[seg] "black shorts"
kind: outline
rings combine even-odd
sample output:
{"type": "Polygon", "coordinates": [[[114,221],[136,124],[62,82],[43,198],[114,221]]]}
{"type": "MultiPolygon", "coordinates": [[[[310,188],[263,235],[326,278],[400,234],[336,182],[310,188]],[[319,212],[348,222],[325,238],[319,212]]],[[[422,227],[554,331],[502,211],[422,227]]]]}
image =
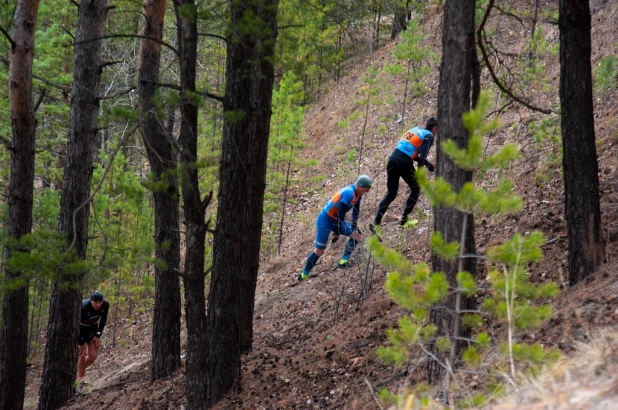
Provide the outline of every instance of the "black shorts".
{"type": "Polygon", "coordinates": [[[91,342],[94,337],[95,337],[98,330],[98,326],[84,326],[80,325],[80,335],[79,340],[78,342],[80,346],[91,342]]]}

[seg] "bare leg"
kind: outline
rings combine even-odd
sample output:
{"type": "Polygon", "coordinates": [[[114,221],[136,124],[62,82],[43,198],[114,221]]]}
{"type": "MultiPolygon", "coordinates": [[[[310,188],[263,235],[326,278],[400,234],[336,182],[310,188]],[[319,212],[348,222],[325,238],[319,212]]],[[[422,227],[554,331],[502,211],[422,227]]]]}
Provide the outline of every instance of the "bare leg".
{"type": "Polygon", "coordinates": [[[79,346],[78,355],[77,370],[78,374],[77,377],[78,381],[83,378],[85,377],[86,364],[85,363],[87,348],[86,349],[86,344],[79,346]]]}
{"type": "Polygon", "coordinates": [[[87,368],[93,364],[97,357],[100,343],[100,339],[95,337],[89,344],[88,342],[88,353],[86,357],[85,358],[85,368],[83,369],[87,368]]]}

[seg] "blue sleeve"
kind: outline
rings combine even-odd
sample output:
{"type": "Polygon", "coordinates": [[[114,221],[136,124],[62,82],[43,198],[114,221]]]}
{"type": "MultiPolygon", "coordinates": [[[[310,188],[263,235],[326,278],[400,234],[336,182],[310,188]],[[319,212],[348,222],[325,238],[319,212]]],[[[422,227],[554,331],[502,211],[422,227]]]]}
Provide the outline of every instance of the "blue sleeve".
{"type": "Polygon", "coordinates": [[[346,189],[342,192],[339,210],[339,219],[344,221],[345,217],[345,216],[352,206],[352,201],[354,197],[354,193],[346,189]]]}
{"type": "Polygon", "coordinates": [[[362,198],[361,197],[353,207],[352,218],[352,223],[355,224],[356,224],[359,216],[360,206],[362,198]]]}

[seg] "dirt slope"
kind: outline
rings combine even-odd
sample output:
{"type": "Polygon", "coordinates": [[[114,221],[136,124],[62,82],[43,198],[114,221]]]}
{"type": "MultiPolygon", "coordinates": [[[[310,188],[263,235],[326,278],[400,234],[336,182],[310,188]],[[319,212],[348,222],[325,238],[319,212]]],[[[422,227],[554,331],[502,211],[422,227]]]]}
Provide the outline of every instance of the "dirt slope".
{"type": "MultiPolygon", "coordinates": [[[[372,391],[384,387],[394,390],[423,380],[425,358],[420,354],[405,370],[383,366],[376,358],[376,348],[386,343],[385,330],[394,325],[403,312],[391,303],[382,286],[386,273],[380,266],[371,264],[369,285],[363,286],[360,269],[332,270],[342,251],[343,241],[329,248],[315,270],[318,276],[294,288],[288,286],[290,278],[299,271],[312,247],[315,217],[321,206],[334,192],[354,179],[358,171],[345,161],[346,150],[360,145],[357,122],[344,132],[336,125],[355,111],[363,74],[372,61],[380,68],[393,61],[391,42],[366,60],[352,62],[341,82],[329,84],[329,92],[307,111],[307,128],[309,146],[302,155],[321,160],[317,170],[297,169],[294,176],[306,182],[316,175],[326,175],[316,186],[298,181],[294,190],[295,205],[288,211],[282,255],[278,257],[264,255],[260,271],[256,298],[254,350],[243,359],[242,390],[231,394],[218,405],[218,409],[378,409],[372,391]]],[[[477,219],[477,244],[481,252],[488,245],[500,243],[516,232],[544,231],[549,241],[544,248],[546,256],[542,263],[530,267],[530,273],[536,281],[556,280],[564,287],[564,292],[553,303],[557,317],[539,331],[518,335],[572,352],[577,342],[586,341],[600,329],[615,325],[618,314],[618,151],[618,92],[614,91],[606,104],[598,107],[597,129],[604,228],[607,234],[607,265],[587,283],[569,288],[566,278],[566,225],[562,216],[563,206],[562,182],[558,164],[550,163],[557,144],[549,141],[536,142],[525,125],[541,117],[512,104],[503,110],[502,118],[506,127],[488,139],[487,152],[497,149],[506,141],[517,141],[524,156],[509,172],[525,202],[525,208],[515,216],[477,219]]],[[[180,372],[172,378],[154,383],[149,382],[150,330],[141,323],[117,323],[118,345],[110,347],[109,333],[115,324],[110,324],[99,360],[88,372],[88,385],[65,407],[73,410],[96,406],[103,409],[180,409],[184,402],[184,375],[180,372]]],[[[360,227],[370,221],[385,190],[385,162],[399,136],[402,124],[397,122],[398,105],[371,106],[361,170],[374,178],[374,188],[363,202],[360,227]],[[387,132],[377,133],[378,126],[386,126],[387,132]]],[[[384,219],[385,241],[403,252],[415,262],[429,260],[428,240],[433,222],[427,201],[421,197],[415,213],[419,223],[415,229],[400,230],[396,224],[408,191],[402,185],[399,196],[384,219]]],[[[612,2],[594,1],[594,62],[604,55],[617,54],[618,6],[612,2]]],[[[436,112],[438,68],[434,62],[434,73],[427,83],[431,91],[424,98],[415,98],[406,113],[405,126],[420,124],[423,118],[436,112]]],[[[29,371],[27,408],[35,408],[43,354],[36,356],[29,371]]],[[[527,35],[526,29],[505,19],[499,29],[513,32],[505,41],[504,47],[520,47],[527,35]]],[[[556,102],[558,63],[555,56],[548,60],[551,83],[542,102],[556,102]]],[[[440,15],[431,18],[425,28],[429,45],[439,54],[440,15]]],[[[368,261],[368,252],[361,247],[355,255],[360,267],[368,261]]],[[[402,82],[384,74],[384,80],[395,90],[401,90],[402,82]]],[[[556,42],[557,31],[549,31],[548,40],[556,42]]],[[[490,185],[496,176],[488,175],[485,183],[490,185]]]]}

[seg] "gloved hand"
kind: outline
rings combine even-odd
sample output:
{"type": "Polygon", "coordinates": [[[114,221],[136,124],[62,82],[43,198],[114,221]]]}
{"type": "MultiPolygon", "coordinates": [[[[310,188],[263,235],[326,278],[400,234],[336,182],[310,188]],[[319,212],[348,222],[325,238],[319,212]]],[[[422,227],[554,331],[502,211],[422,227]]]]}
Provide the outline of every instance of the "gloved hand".
{"type": "Polygon", "coordinates": [[[338,233],[334,233],[333,237],[331,241],[331,243],[336,243],[338,240],[340,236],[340,234],[338,233]]]}
{"type": "Polygon", "coordinates": [[[434,166],[427,160],[423,158],[417,158],[416,160],[419,166],[424,166],[430,171],[428,172],[433,172],[434,170],[434,166]]]}

